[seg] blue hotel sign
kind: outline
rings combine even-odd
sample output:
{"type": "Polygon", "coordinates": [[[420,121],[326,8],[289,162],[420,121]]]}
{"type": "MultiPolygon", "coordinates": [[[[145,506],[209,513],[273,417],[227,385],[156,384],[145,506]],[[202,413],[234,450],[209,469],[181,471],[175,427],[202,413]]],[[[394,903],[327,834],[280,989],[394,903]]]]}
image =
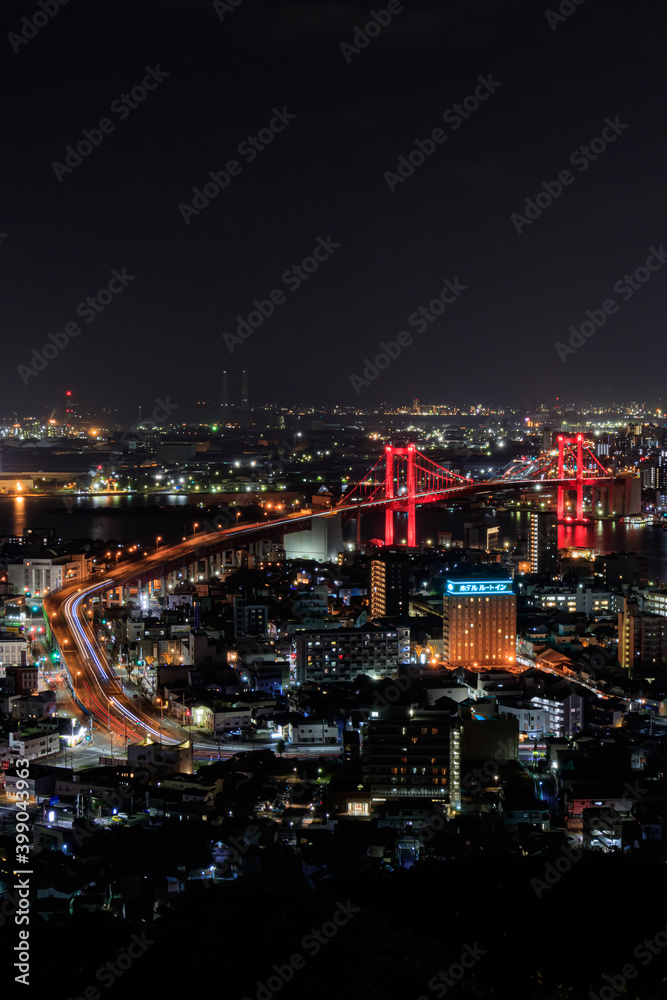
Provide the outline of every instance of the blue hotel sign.
{"type": "Polygon", "coordinates": [[[503,580],[505,581],[483,582],[469,582],[447,581],[447,592],[452,595],[465,594],[487,595],[508,594],[512,593],[512,580],[503,580]]]}

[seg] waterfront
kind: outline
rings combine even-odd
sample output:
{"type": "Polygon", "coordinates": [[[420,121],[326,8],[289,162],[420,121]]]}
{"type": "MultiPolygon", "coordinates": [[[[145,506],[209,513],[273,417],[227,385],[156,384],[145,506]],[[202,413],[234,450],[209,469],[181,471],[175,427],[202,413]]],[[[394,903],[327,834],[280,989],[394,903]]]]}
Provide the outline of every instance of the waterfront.
{"type": "MultiPolygon", "coordinates": [[[[599,520],[583,525],[559,525],[558,544],[560,549],[573,546],[598,550],[602,554],[614,552],[634,552],[647,558],[651,582],[667,581],[667,533],[660,525],[632,526],[608,520],[599,520]]],[[[502,511],[495,513],[479,508],[450,512],[437,507],[417,509],[417,542],[436,541],[438,531],[452,532],[452,541],[465,541],[465,523],[483,522],[489,526],[498,525],[501,544],[506,539],[512,547],[520,539],[527,539],[529,514],[525,511],[502,511]]],[[[384,514],[368,514],[362,519],[362,534],[363,538],[382,537],[384,532],[384,514]]],[[[406,528],[400,529],[401,521],[407,525],[407,515],[397,514],[395,525],[395,539],[400,543],[406,536],[406,528]]]]}
{"type": "MultiPolygon", "coordinates": [[[[87,495],[10,498],[0,498],[0,535],[21,535],[25,529],[53,531],[55,537],[67,542],[77,539],[114,540],[153,547],[157,535],[166,543],[176,543],[185,535],[193,533],[195,523],[202,520],[206,505],[220,503],[214,494],[128,494],[96,496],[87,495]]],[[[654,584],[667,578],[667,534],[660,525],[632,526],[610,521],[596,521],[586,525],[560,525],[559,530],[559,547],[573,546],[596,549],[603,553],[629,551],[646,556],[654,584]]],[[[489,511],[475,508],[450,511],[441,507],[424,507],[417,509],[417,542],[437,541],[437,531],[450,531],[454,541],[464,541],[465,523],[482,521],[499,527],[500,538],[513,545],[521,538],[527,538],[528,514],[524,511],[489,511]]],[[[384,512],[374,512],[363,515],[361,536],[365,539],[384,536],[384,512]]],[[[401,525],[407,515],[396,516],[396,540],[399,544],[406,534],[401,525]]],[[[354,520],[345,531],[348,538],[354,538],[354,520]]]]}

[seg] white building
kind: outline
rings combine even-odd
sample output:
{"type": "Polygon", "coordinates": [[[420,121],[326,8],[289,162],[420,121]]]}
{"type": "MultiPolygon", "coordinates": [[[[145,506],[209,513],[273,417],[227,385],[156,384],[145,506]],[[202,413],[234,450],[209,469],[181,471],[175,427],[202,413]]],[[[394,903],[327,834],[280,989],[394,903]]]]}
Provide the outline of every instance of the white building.
{"type": "Polygon", "coordinates": [[[18,666],[23,662],[27,662],[28,643],[24,635],[14,635],[10,633],[2,633],[0,636],[0,664],[3,668],[9,665],[18,666]]]}
{"type": "Polygon", "coordinates": [[[499,710],[513,715],[518,718],[520,731],[526,731],[533,739],[550,732],[558,736],[570,737],[583,730],[583,698],[577,694],[571,694],[560,698],[547,696],[546,692],[512,705],[498,705],[499,710]]]}
{"type": "Polygon", "coordinates": [[[533,740],[551,731],[551,717],[548,711],[537,707],[532,704],[520,706],[498,705],[499,710],[517,718],[520,732],[524,732],[533,740]]]}
{"type": "Polygon", "coordinates": [[[60,737],[57,729],[50,730],[28,731],[17,730],[9,733],[10,755],[30,760],[45,756],[58,751],[60,747],[60,737]]]}
{"type": "Polygon", "coordinates": [[[24,558],[21,564],[8,565],[8,579],[18,593],[39,596],[52,592],[65,585],[86,581],[89,573],[89,564],[84,553],[78,555],[49,558],[24,558]]]}
{"type": "Polygon", "coordinates": [[[547,587],[537,588],[529,597],[529,602],[532,606],[548,610],[561,610],[570,613],[584,613],[590,616],[614,614],[622,609],[622,596],[606,590],[585,588],[581,584],[574,591],[562,586],[555,585],[547,587]]]}
{"type": "Polygon", "coordinates": [[[215,733],[224,733],[238,729],[250,727],[252,720],[251,708],[238,708],[230,707],[230,708],[215,710],[213,723],[215,733]]]}
{"type": "Polygon", "coordinates": [[[338,744],[338,727],[322,720],[309,719],[297,724],[289,723],[286,728],[288,736],[288,742],[295,745],[318,744],[338,744]]]}
{"type": "Polygon", "coordinates": [[[667,590],[649,589],[643,593],[643,603],[642,610],[654,614],[667,617],[667,590]]]}
{"type": "Polygon", "coordinates": [[[341,514],[337,513],[324,517],[317,517],[312,519],[311,526],[306,530],[285,534],[284,539],[285,556],[287,560],[300,559],[335,562],[338,560],[339,553],[343,551],[342,528],[341,514]]]}

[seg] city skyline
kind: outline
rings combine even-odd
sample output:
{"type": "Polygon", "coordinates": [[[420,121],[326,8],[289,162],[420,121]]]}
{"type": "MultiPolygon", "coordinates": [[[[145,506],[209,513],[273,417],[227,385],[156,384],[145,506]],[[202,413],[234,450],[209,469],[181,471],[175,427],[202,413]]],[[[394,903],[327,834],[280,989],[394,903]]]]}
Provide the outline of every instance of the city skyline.
{"type": "Polygon", "coordinates": [[[663,382],[667,241],[664,219],[664,11],[646,0],[218,0],[5,0],[0,11],[0,60],[7,125],[0,171],[0,274],[4,324],[0,436],[0,937],[5,979],[71,1000],[98,1000],[111,987],[180,996],[222,985],[227,1000],[466,997],[665,1000],[667,931],[655,905],[667,876],[667,399],[663,382]]]}

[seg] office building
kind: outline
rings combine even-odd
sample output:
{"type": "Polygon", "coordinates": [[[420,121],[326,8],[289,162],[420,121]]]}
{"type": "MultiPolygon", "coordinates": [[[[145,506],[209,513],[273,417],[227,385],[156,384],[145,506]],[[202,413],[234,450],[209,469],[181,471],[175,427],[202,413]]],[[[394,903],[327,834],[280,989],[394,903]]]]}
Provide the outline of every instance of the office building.
{"type": "Polygon", "coordinates": [[[449,804],[450,810],[460,809],[461,787],[460,759],[461,721],[457,716],[450,716],[446,711],[414,709],[393,707],[384,710],[379,718],[370,720],[364,739],[363,750],[364,777],[370,786],[373,799],[422,796],[436,802],[449,804]]]}
{"type": "Polygon", "coordinates": [[[551,576],[556,575],[558,568],[558,533],[557,516],[554,511],[546,511],[529,512],[528,560],[531,568],[531,573],[542,573],[551,576]]]}
{"type": "Polygon", "coordinates": [[[513,592],[511,579],[480,578],[473,580],[447,579],[443,604],[443,657],[445,662],[464,666],[497,667],[513,663],[516,658],[516,597],[513,592]]]}

